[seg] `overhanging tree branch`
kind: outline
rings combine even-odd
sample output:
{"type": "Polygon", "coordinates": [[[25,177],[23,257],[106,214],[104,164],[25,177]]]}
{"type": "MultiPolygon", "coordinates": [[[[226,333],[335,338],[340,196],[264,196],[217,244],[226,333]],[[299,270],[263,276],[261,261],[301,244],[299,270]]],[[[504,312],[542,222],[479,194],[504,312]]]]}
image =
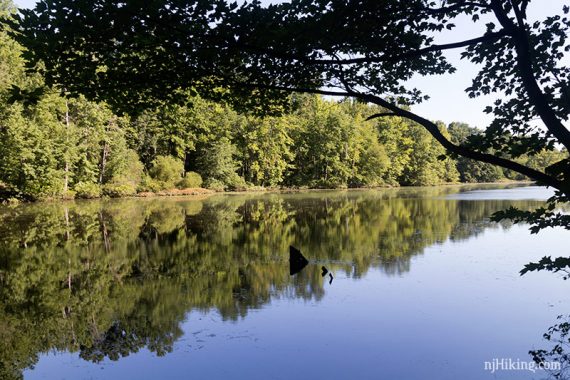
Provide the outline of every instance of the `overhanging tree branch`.
{"type": "Polygon", "coordinates": [[[570,132],[562,123],[558,118],[549,103],[546,96],[542,91],[534,75],[533,66],[532,50],[528,38],[528,34],[524,27],[517,26],[508,16],[499,0],[491,0],[491,5],[495,15],[503,27],[513,31],[510,35],[514,40],[515,48],[517,53],[516,57],[519,75],[523,85],[528,95],[538,114],[545,125],[566,149],[570,150],[570,132]]]}
{"type": "Polygon", "coordinates": [[[515,171],[543,184],[560,190],[564,190],[564,184],[555,178],[541,172],[505,158],[500,157],[485,153],[476,152],[464,146],[455,145],[443,135],[436,124],[410,111],[401,108],[377,96],[368,94],[364,94],[352,91],[339,92],[307,88],[296,88],[284,86],[249,83],[246,86],[290,92],[319,94],[340,97],[350,97],[362,100],[378,105],[391,111],[383,116],[399,116],[415,122],[422,126],[449,152],[468,158],[499,166],[515,171]]]}
{"type": "Polygon", "coordinates": [[[403,117],[416,122],[421,125],[446,149],[450,152],[458,155],[480,161],[510,169],[515,171],[544,184],[559,189],[563,189],[563,183],[556,179],[546,174],[520,164],[516,162],[489,154],[477,152],[462,146],[454,144],[443,135],[436,124],[428,120],[409,111],[402,109],[391,103],[390,103],[379,97],[371,95],[364,95],[370,102],[381,106],[390,110],[399,116],[403,117]]]}
{"type": "Polygon", "coordinates": [[[467,1],[463,1],[459,3],[451,6],[438,8],[427,8],[423,10],[430,15],[439,14],[444,14],[452,12],[458,11],[466,7],[470,7],[489,8],[488,4],[481,3],[477,2],[467,1]]]}
{"type": "Polygon", "coordinates": [[[376,119],[376,118],[387,117],[391,117],[398,116],[397,114],[390,112],[386,112],[388,113],[380,113],[374,114],[370,116],[366,119],[366,121],[370,121],[376,119]]]}
{"type": "Polygon", "coordinates": [[[403,59],[407,59],[423,55],[431,52],[435,52],[449,50],[466,47],[485,42],[490,42],[495,41],[509,34],[506,30],[499,30],[501,31],[488,33],[480,37],[452,43],[431,45],[427,47],[398,54],[392,55],[385,55],[381,57],[364,57],[341,59],[337,58],[333,59],[312,59],[302,56],[280,52],[265,48],[244,44],[235,44],[235,46],[254,52],[268,55],[277,58],[293,60],[306,64],[317,65],[347,65],[373,63],[392,62],[403,59]]]}

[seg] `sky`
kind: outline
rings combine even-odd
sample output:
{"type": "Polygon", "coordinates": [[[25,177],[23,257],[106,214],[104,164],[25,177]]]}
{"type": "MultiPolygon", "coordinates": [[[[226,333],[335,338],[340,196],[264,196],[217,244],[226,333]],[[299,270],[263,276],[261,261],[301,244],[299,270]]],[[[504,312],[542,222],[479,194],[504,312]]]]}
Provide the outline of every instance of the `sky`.
{"type": "MultiPolygon", "coordinates": [[[[464,91],[470,84],[477,71],[476,66],[460,58],[460,50],[455,50],[446,54],[447,58],[457,69],[457,73],[449,75],[424,77],[416,76],[407,84],[419,89],[430,96],[430,100],[413,107],[413,111],[421,116],[433,120],[440,120],[448,124],[455,121],[465,122],[469,124],[484,129],[492,119],[481,111],[493,102],[493,97],[470,99],[464,91]]],[[[456,20],[457,28],[436,40],[436,43],[454,42],[481,36],[484,22],[473,23],[469,18],[456,20]]],[[[535,0],[530,3],[527,13],[530,20],[537,20],[553,14],[560,14],[563,6],[568,4],[569,0],[535,0]]],[[[29,8],[35,4],[36,0],[15,0],[16,6],[29,8]]],[[[263,3],[279,2],[276,0],[263,0],[263,3]]]]}

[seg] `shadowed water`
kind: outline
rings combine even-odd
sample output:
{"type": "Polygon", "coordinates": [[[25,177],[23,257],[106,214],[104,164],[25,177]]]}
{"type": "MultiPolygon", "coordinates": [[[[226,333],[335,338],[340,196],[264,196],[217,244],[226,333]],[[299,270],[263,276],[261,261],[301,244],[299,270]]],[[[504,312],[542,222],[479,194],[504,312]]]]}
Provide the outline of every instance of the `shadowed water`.
{"type": "Polygon", "coordinates": [[[522,266],[545,255],[567,254],[568,231],[548,231],[531,237],[526,227],[489,223],[488,216],[511,205],[530,209],[541,205],[551,192],[541,188],[475,189],[467,186],[423,189],[216,196],[200,200],[174,199],[133,199],[26,205],[0,209],[0,369],[1,379],[162,378],[283,378],[522,379],[543,378],[545,374],[526,371],[504,371],[492,374],[484,370],[484,362],[500,357],[530,361],[529,350],[542,344],[542,334],[569,305],[568,284],[552,273],[517,275],[522,266]],[[309,260],[309,266],[294,276],[289,276],[289,245],[297,246],[309,260]],[[334,283],[320,276],[323,265],[334,274],[334,283]]]}

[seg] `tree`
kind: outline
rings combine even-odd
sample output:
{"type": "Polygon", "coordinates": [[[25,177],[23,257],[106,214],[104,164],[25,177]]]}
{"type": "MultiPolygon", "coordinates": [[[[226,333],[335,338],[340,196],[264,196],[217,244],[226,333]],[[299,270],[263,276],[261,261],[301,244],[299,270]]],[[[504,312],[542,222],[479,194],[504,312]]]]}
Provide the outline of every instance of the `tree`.
{"type": "MultiPolygon", "coordinates": [[[[7,91],[11,85],[15,84],[21,81],[23,77],[24,66],[21,56],[21,47],[4,31],[0,31],[0,91],[5,96],[7,91]]],[[[7,0],[0,0],[0,17],[8,17],[16,11],[16,9],[11,1],[7,0]]]]}
{"type": "Polygon", "coordinates": [[[286,171],[291,165],[292,158],[291,146],[293,141],[289,134],[296,119],[290,115],[279,117],[267,117],[263,118],[251,116],[245,116],[243,122],[238,124],[238,129],[233,133],[238,152],[237,160],[241,163],[240,171],[246,181],[258,186],[265,186],[276,187],[283,182],[286,171]]]}
{"type": "Polygon", "coordinates": [[[195,149],[196,136],[193,130],[196,111],[185,106],[171,105],[163,105],[155,109],[146,110],[134,120],[133,127],[130,133],[129,140],[133,142],[134,147],[137,151],[146,167],[150,168],[157,156],[165,156],[170,155],[185,161],[187,154],[195,149]]]}
{"type": "Polygon", "coordinates": [[[31,68],[43,62],[46,82],[73,93],[83,93],[89,98],[108,101],[113,107],[131,112],[162,100],[177,101],[184,99],[189,91],[210,99],[233,101],[238,105],[259,112],[274,112],[287,103],[286,93],[305,92],[353,98],[383,107],[383,111],[370,117],[401,117],[422,125],[451,155],[466,157],[512,170],[558,190],[552,204],[567,200],[570,193],[570,160],[566,158],[541,171],[518,162],[515,158],[561,147],[570,148],[570,131],[563,124],[570,114],[569,68],[563,65],[563,56],[568,48],[569,8],[542,21],[530,23],[526,13],[530,0],[485,0],[481,1],[449,0],[438,3],[431,0],[357,0],[346,1],[300,0],[266,7],[256,1],[240,5],[223,1],[102,1],[97,8],[87,1],[65,0],[47,0],[39,3],[34,10],[23,10],[15,22],[7,22],[15,29],[13,36],[26,47],[26,57],[31,68]],[[419,91],[407,87],[405,82],[414,74],[433,75],[454,72],[455,68],[445,60],[443,51],[463,48],[462,58],[477,64],[480,69],[467,91],[471,98],[496,92],[502,96],[485,110],[495,118],[482,135],[473,137],[461,145],[454,144],[435,123],[413,112],[409,107],[425,98],[419,91]],[[434,35],[455,28],[453,21],[467,15],[481,27],[481,34],[476,38],[444,44],[434,44],[434,35]],[[493,20],[483,22],[482,15],[493,20]]]}
{"type": "Polygon", "coordinates": [[[288,91],[301,91],[356,98],[385,107],[387,113],[411,119],[424,127],[451,153],[509,168],[563,191],[569,192],[568,162],[555,172],[541,173],[502,156],[508,152],[512,157],[559,144],[570,147],[570,132],[562,124],[569,112],[567,88],[568,69],[559,62],[567,44],[568,18],[555,15],[542,22],[529,24],[525,15],[529,0],[444,1],[439,8],[429,0],[398,1],[394,0],[347,2],[305,0],[265,7],[256,1],[240,6],[220,1],[206,3],[195,0],[150,2],[105,2],[95,9],[90,3],[67,0],[49,0],[38,4],[35,10],[24,10],[15,25],[19,33],[14,36],[28,48],[26,55],[31,65],[44,61],[46,81],[93,98],[110,100],[114,106],[126,108],[157,99],[177,99],[181,97],[180,89],[188,89],[217,99],[255,92],[257,101],[266,101],[288,91]],[[456,145],[443,135],[437,125],[403,107],[421,101],[422,96],[417,90],[405,88],[403,82],[415,73],[434,75],[456,70],[444,58],[442,51],[465,47],[463,57],[482,66],[468,93],[473,96],[503,91],[506,97],[486,110],[496,117],[484,137],[465,145],[456,145]],[[493,16],[496,21],[482,25],[482,35],[478,38],[441,45],[434,44],[431,34],[454,28],[453,20],[465,13],[477,21],[482,14],[493,16]],[[544,131],[536,131],[529,122],[538,117],[545,126],[544,131]],[[481,150],[490,146],[496,150],[494,156],[481,150]],[[79,16],[72,19],[65,16],[70,10],[79,16]]]}
{"type": "Polygon", "coordinates": [[[157,190],[172,189],[175,187],[176,183],[180,181],[184,173],[184,164],[182,160],[169,156],[158,156],[153,162],[152,167],[150,170],[150,176],[157,182],[158,186],[157,190]]]}
{"type": "MultiPolygon", "coordinates": [[[[463,182],[495,182],[503,177],[503,172],[499,167],[486,163],[463,157],[458,157],[456,166],[459,173],[460,179],[463,182]]],[[[477,136],[482,134],[483,132],[464,123],[460,123],[454,122],[449,125],[448,130],[450,134],[452,142],[456,144],[466,144],[472,136],[477,136]]]]}
{"type": "Polygon", "coordinates": [[[356,130],[353,126],[347,114],[333,104],[315,96],[302,98],[299,109],[297,127],[293,133],[295,159],[293,165],[294,169],[291,174],[289,180],[293,184],[299,186],[306,184],[310,187],[323,187],[327,188],[346,187],[352,172],[352,164],[355,152],[355,138],[356,130]]]}
{"type": "Polygon", "coordinates": [[[217,141],[213,141],[207,145],[199,157],[198,164],[198,171],[202,176],[206,178],[207,187],[226,189],[235,190],[245,187],[245,182],[237,173],[238,166],[234,158],[236,154],[236,147],[229,139],[224,137],[217,141]]]}
{"type": "MultiPolygon", "coordinates": [[[[428,132],[424,129],[417,125],[411,124],[406,133],[412,143],[411,147],[410,160],[400,177],[400,182],[406,185],[419,186],[436,185],[448,182],[454,182],[458,181],[458,173],[454,165],[450,165],[452,160],[448,159],[442,160],[440,158],[445,152],[442,146],[432,139],[428,132]]],[[[448,135],[444,125],[439,125],[442,135],[448,135]]]]}

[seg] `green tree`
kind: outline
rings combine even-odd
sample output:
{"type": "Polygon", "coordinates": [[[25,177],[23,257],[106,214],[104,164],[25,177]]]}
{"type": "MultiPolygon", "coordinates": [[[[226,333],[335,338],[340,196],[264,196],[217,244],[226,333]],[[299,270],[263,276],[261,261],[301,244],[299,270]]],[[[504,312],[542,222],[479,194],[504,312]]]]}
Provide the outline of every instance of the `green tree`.
{"type": "MultiPolygon", "coordinates": [[[[0,30],[0,93],[4,101],[7,96],[8,91],[12,85],[22,85],[22,81],[24,76],[24,63],[21,55],[22,51],[22,47],[11,38],[5,30],[0,30]]],[[[11,0],[0,0],[0,18],[9,17],[15,13],[16,8],[11,0]]]]}
{"type": "Polygon", "coordinates": [[[408,131],[410,123],[405,119],[397,117],[388,119],[379,119],[374,121],[375,125],[378,130],[380,140],[385,149],[387,154],[390,159],[390,164],[385,175],[385,182],[391,185],[398,185],[404,171],[410,164],[414,141],[412,139],[408,131]]]}
{"type": "Polygon", "coordinates": [[[292,184],[299,186],[307,185],[311,187],[325,187],[329,188],[346,187],[351,176],[355,157],[356,129],[352,126],[349,116],[333,102],[328,102],[317,96],[304,97],[298,112],[298,127],[292,131],[294,142],[294,148],[295,160],[293,164],[294,169],[289,180],[292,184]]]}
{"type": "Polygon", "coordinates": [[[129,131],[129,140],[131,144],[137,151],[146,167],[150,168],[157,156],[166,156],[170,155],[180,159],[185,160],[187,154],[195,149],[196,136],[195,133],[200,130],[195,126],[195,115],[201,111],[201,109],[191,109],[186,106],[168,105],[164,105],[154,110],[146,110],[134,120],[133,126],[129,131]]]}
{"type": "Polygon", "coordinates": [[[238,166],[234,157],[237,151],[236,147],[229,139],[224,137],[207,145],[198,158],[198,171],[206,180],[206,186],[217,188],[221,184],[222,188],[235,190],[246,186],[242,179],[237,173],[238,166]]]}
{"type": "MultiPolygon", "coordinates": [[[[499,167],[483,162],[463,157],[457,157],[457,170],[458,170],[461,182],[494,182],[503,178],[503,171],[499,167]]],[[[477,136],[482,134],[483,132],[464,123],[460,123],[454,122],[449,125],[448,129],[452,142],[459,145],[467,143],[472,136],[477,136]]]]}
{"type": "Polygon", "coordinates": [[[290,115],[279,117],[268,117],[262,118],[250,116],[246,116],[240,126],[241,128],[234,132],[234,140],[238,149],[237,159],[240,165],[239,171],[246,181],[258,186],[264,186],[275,187],[282,184],[286,172],[290,167],[293,157],[291,150],[292,140],[290,132],[297,120],[290,115]]]}
{"type": "Polygon", "coordinates": [[[377,186],[384,185],[386,174],[390,165],[390,161],[384,146],[380,143],[378,133],[374,126],[367,123],[363,123],[357,128],[360,150],[356,164],[356,174],[354,171],[349,185],[357,187],[362,186],[377,186]]]}
{"type": "MultiPolygon", "coordinates": [[[[441,161],[440,157],[446,153],[441,145],[437,143],[427,131],[419,125],[412,124],[408,126],[407,135],[412,143],[411,147],[410,160],[407,166],[403,171],[399,181],[403,184],[416,186],[435,185],[444,183],[457,181],[459,177],[453,162],[448,157],[441,161]]],[[[444,125],[437,125],[441,130],[443,135],[447,135],[444,125]]]]}
{"type": "Polygon", "coordinates": [[[155,190],[173,189],[177,183],[181,180],[184,173],[184,165],[182,160],[169,156],[158,156],[153,162],[152,167],[149,172],[150,176],[157,182],[158,188],[155,190]]]}
{"type": "Polygon", "coordinates": [[[568,45],[568,6],[563,13],[529,24],[526,12],[529,0],[487,0],[480,2],[447,1],[439,7],[430,0],[399,1],[395,0],[334,3],[304,0],[267,7],[256,1],[241,7],[223,2],[205,3],[195,0],[142,3],[131,1],[116,3],[108,1],[101,7],[84,7],[71,0],[49,0],[38,5],[35,10],[27,10],[12,24],[19,33],[14,36],[26,46],[30,66],[44,61],[47,85],[59,85],[74,93],[85,93],[89,98],[108,99],[114,107],[133,110],[162,98],[176,101],[187,97],[183,90],[194,91],[212,99],[242,100],[242,104],[251,108],[256,104],[286,104],[285,92],[297,91],[355,98],[381,106],[385,109],[378,117],[388,113],[417,122],[451,153],[511,169],[568,194],[570,190],[570,161],[562,161],[553,169],[543,173],[512,160],[518,156],[555,147],[556,142],[570,148],[570,132],[562,123],[570,112],[567,90],[569,70],[561,60],[568,45]],[[486,110],[495,117],[484,135],[464,145],[453,144],[435,123],[416,114],[407,107],[422,100],[423,94],[404,85],[413,74],[432,75],[452,72],[456,69],[444,59],[442,51],[464,47],[463,58],[480,66],[468,92],[470,96],[504,92],[504,96],[486,110]],[[434,44],[434,34],[455,27],[453,20],[467,14],[481,29],[480,37],[443,45],[434,44]],[[530,121],[539,119],[545,128],[538,132],[530,121]],[[65,16],[70,10],[79,16],[71,19],[65,16]],[[490,21],[481,22],[481,15],[489,16],[490,21]],[[161,46],[161,54],[155,54],[155,46],[161,46]],[[194,12],[185,12],[186,7],[195,7],[194,12]],[[345,20],[341,29],[335,20],[345,20]],[[174,29],[178,38],[170,38],[174,29]]]}
{"type": "Polygon", "coordinates": [[[52,91],[36,92],[34,102],[29,99],[15,97],[10,87],[17,85],[32,93],[42,81],[38,75],[25,75],[21,47],[3,31],[0,35],[0,72],[6,81],[0,89],[0,114],[4,127],[0,130],[1,148],[0,166],[2,170],[0,177],[4,187],[11,189],[11,194],[32,199],[48,197],[72,196],[76,186],[85,195],[91,197],[101,194],[102,185],[129,187],[129,193],[133,193],[142,175],[138,157],[128,150],[125,132],[129,119],[115,116],[106,105],[88,101],[83,97],[67,99],[52,91]]]}

